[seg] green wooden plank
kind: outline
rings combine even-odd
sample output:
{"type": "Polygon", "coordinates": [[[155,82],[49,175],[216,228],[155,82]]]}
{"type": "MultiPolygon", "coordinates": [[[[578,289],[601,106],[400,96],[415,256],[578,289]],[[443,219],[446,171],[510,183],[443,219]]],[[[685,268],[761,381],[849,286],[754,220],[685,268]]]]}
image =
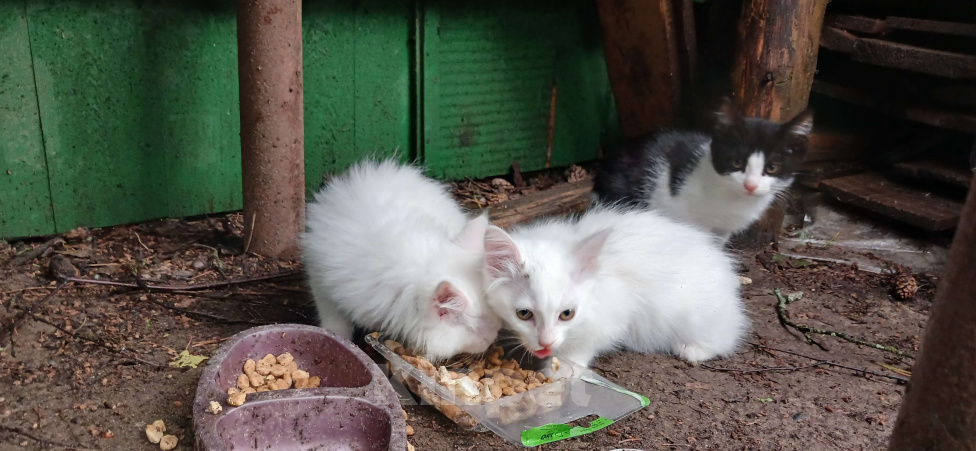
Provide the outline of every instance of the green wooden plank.
{"type": "Polygon", "coordinates": [[[554,134],[551,165],[563,165],[595,158],[602,140],[615,129],[612,98],[603,58],[599,26],[594,5],[590,1],[516,0],[466,2],[461,4],[447,0],[433,0],[425,14],[437,18],[437,22],[427,21],[424,45],[424,158],[430,174],[441,177],[483,176],[506,173],[513,160],[518,160],[522,170],[542,169],[547,165],[549,146],[549,129],[553,84],[557,86],[554,134]]]}
{"type": "Polygon", "coordinates": [[[412,156],[411,133],[411,111],[410,73],[411,61],[410,41],[411,32],[410,21],[413,14],[413,2],[409,0],[360,0],[356,14],[355,63],[355,135],[357,152],[344,155],[339,164],[346,165],[359,160],[364,154],[389,155],[398,148],[401,159],[406,160],[412,156]]]}
{"type": "Polygon", "coordinates": [[[240,121],[237,64],[236,17],[235,1],[211,2],[204,7],[185,2],[168,2],[154,3],[148,12],[142,16],[143,32],[152,35],[147,51],[150,55],[152,79],[143,89],[154,91],[158,107],[154,113],[159,119],[153,143],[165,160],[167,212],[153,212],[157,215],[184,216],[241,209],[242,203],[240,149],[240,121]]]}
{"type": "Polygon", "coordinates": [[[355,140],[355,105],[354,72],[355,31],[356,21],[354,4],[348,0],[317,0],[303,3],[303,53],[306,191],[308,196],[320,187],[324,175],[334,171],[356,151],[355,140]]]}
{"type": "Polygon", "coordinates": [[[0,54],[5,62],[0,66],[0,238],[52,234],[55,229],[37,102],[30,52],[28,23],[25,2],[0,2],[0,54]]]}
{"type": "Polygon", "coordinates": [[[192,214],[240,208],[239,149],[236,76],[236,44],[233,2],[229,0],[198,5],[184,2],[118,0],[91,2],[49,0],[31,2],[28,11],[40,109],[51,180],[51,190],[59,232],[79,225],[102,226],[166,216],[192,214]]]}

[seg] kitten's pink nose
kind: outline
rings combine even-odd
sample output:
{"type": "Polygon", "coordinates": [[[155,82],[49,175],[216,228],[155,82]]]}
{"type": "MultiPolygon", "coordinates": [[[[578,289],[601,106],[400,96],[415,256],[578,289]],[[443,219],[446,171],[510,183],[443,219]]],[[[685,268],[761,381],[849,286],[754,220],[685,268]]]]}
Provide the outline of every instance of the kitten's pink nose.
{"type": "Polygon", "coordinates": [[[748,193],[751,194],[758,188],[758,184],[753,183],[749,182],[746,182],[744,186],[748,193]]]}
{"type": "Polygon", "coordinates": [[[544,348],[551,348],[554,343],[554,341],[546,341],[540,340],[539,343],[540,346],[544,348]]]}

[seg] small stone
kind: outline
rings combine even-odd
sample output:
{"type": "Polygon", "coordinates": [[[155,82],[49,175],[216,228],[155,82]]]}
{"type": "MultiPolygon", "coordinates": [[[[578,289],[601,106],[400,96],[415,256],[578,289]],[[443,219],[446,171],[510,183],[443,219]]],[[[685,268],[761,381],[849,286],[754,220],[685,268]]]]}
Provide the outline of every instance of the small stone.
{"type": "Polygon", "coordinates": [[[161,450],[166,451],[171,450],[175,448],[178,442],[178,438],[173,435],[167,435],[163,437],[159,443],[161,450]]]}
{"type": "Polygon", "coordinates": [[[800,421],[805,419],[809,417],[808,416],[807,414],[803,412],[799,412],[792,415],[792,419],[795,421],[800,421]]]}
{"type": "MultiPolygon", "coordinates": [[[[232,406],[242,406],[246,399],[246,394],[242,392],[232,394],[227,397],[227,403],[232,406]]],[[[259,388],[264,388],[263,386],[259,388]]]]}
{"type": "Polygon", "coordinates": [[[146,435],[150,442],[155,444],[160,443],[165,431],[166,431],[166,427],[163,420],[157,420],[148,426],[147,424],[145,431],[146,435]]]}
{"type": "Polygon", "coordinates": [[[738,276],[741,285],[749,285],[753,283],[753,281],[751,278],[744,276],[738,276]]]}
{"type": "Polygon", "coordinates": [[[206,262],[202,260],[197,260],[192,263],[193,268],[199,270],[204,269],[206,266],[206,262]]]}
{"type": "Polygon", "coordinates": [[[206,410],[207,413],[210,413],[215,415],[221,413],[222,409],[221,405],[218,402],[214,401],[210,401],[207,409],[206,410]]]}

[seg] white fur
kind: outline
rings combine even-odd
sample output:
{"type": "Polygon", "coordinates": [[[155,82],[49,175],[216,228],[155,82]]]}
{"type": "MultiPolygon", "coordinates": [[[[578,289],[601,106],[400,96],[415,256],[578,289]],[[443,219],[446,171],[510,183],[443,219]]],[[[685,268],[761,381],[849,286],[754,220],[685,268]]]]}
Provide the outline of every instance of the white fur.
{"type": "Polygon", "coordinates": [[[483,216],[469,220],[448,194],[444,186],[423,176],[417,168],[386,161],[361,163],[328,183],[307,206],[307,232],[303,237],[304,264],[323,327],[348,338],[352,336],[353,324],[389,334],[424,353],[430,359],[443,359],[461,352],[483,352],[495,338],[501,323],[484,304],[482,288],[483,247],[487,218],[483,216]]]}
{"type": "Polygon", "coordinates": [[[638,352],[669,352],[693,363],[735,352],[749,325],[739,294],[739,283],[729,257],[711,235],[693,227],[673,221],[652,211],[628,211],[610,208],[597,208],[586,213],[578,221],[554,220],[516,229],[510,235],[492,226],[486,235],[486,275],[488,303],[529,350],[534,352],[543,348],[539,340],[550,341],[552,353],[587,366],[596,355],[623,348],[638,352]],[[520,309],[532,310],[533,318],[528,321],[519,319],[514,312],[520,309]],[[560,312],[575,309],[575,316],[566,322],[559,318],[560,312]]]}
{"type": "Polygon", "coordinates": [[[648,204],[668,216],[712,232],[726,242],[733,234],[745,229],[755,221],[760,218],[778,194],[788,188],[793,178],[781,179],[763,174],[765,164],[762,152],[755,152],[747,160],[745,170],[724,175],[717,173],[711,163],[710,142],[701,149],[703,155],[694,169],[685,179],[677,194],[673,196],[670,189],[670,171],[660,164],[654,165],[648,175],[653,181],[654,191],[644,194],[648,204]],[[746,187],[747,183],[756,187],[751,194],[746,187]]]}

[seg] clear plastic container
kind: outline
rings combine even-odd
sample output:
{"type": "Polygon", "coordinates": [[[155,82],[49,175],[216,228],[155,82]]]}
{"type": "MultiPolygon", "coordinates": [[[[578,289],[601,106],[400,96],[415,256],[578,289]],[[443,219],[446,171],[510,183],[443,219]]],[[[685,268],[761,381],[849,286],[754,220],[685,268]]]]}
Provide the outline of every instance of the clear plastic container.
{"type": "Polygon", "coordinates": [[[405,385],[425,402],[432,405],[460,426],[477,431],[490,430],[511,443],[530,447],[590,433],[606,427],[649,405],[648,398],[620,387],[592,371],[569,361],[562,361],[558,369],[552,376],[555,382],[487,403],[474,403],[458,396],[384,345],[384,337],[366,336],[367,342],[387,359],[391,375],[405,385]],[[597,416],[587,425],[572,426],[568,423],[593,415],[597,416]]]}

